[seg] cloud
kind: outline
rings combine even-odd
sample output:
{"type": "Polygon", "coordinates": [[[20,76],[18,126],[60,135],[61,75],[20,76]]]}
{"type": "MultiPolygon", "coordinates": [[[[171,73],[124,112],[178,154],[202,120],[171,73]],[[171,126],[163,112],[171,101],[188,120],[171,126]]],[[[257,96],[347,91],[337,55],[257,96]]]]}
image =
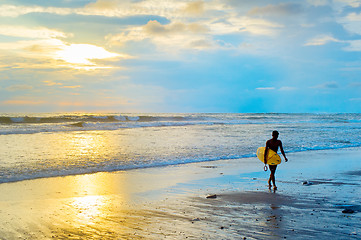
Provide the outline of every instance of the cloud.
{"type": "Polygon", "coordinates": [[[35,105],[41,105],[45,103],[44,101],[40,101],[26,100],[8,100],[0,102],[1,105],[18,105],[22,106],[35,105]]]}
{"type": "Polygon", "coordinates": [[[353,82],[349,84],[351,86],[349,87],[356,88],[361,88],[361,82],[353,82]]]}
{"type": "Polygon", "coordinates": [[[76,86],[62,86],[59,88],[73,89],[77,88],[81,88],[83,86],[79,85],[74,85],[76,86]]]}
{"type": "Polygon", "coordinates": [[[361,13],[357,13],[353,12],[349,14],[346,16],[346,19],[353,22],[357,22],[361,21],[361,13]]]}
{"type": "Polygon", "coordinates": [[[258,90],[268,90],[266,91],[271,90],[275,90],[275,87],[259,87],[255,89],[258,90]]]}
{"type": "Polygon", "coordinates": [[[274,87],[259,87],[255,89],[257,90],[268,91],[272,90],[285,91],[293,91],[297,89],[298,88],[292,87],[284,86],[286,87],[282,87],[278,89],[277,89],[274,87]]]}
{"type": "Polygon", "coordinates": [[[339,88],[339,86],[337,82],[333,81],[332,82],[328,82],[314,86],[313,86],[309,88],[322,89],[335,89],[339,88]]]}
{"type": "Polygon", "coordinates": [[[44,27],[32,28],[22,26],[6,25],[0,25],[0,35],[16,37],[29,38],[43,39],[46,38],[58,38],[58,37],[62,38],[66,38],[67,36],[68,35],[63,32],[62,32],[55,30],[49,29],[44,27]]]}
{"type": "Polygon", "coordinates": [[[358,0],[336,0],[335,2],[343,3],[344,4],[350,6],[354,8],[360,7],[361,6],[361,2],[358,0]]]}
{"type": "Polygon", "coordinates": [[[349,46],[342,48],[346,51],[357,51],[357,52],[361,51],[361,40],[350,40],[349,42],[348,40],[349,46]]]}
{"type": "Polygon", "coordinates": [[[187,3],[183,10],[184,13],[187,14],[194,16],[201,16],[205,11],[205,3],[202,1],[194,1],[196,2],[191,2],[187,3]]]}
{"type": "Polygon", "coordinates": [[[101,47],[93,45],[87,44],[69,44],[71,45],[66,45],[62,47],[62,49],[56,52],[56,58],[60,59],[72,64],[73,64],[97,65],[91,60],[97,59],[118,58],[116,57],[128,58],[129,56],[110,52],[101,47]]]}
{"type": "Polygon", "coordinates": [[[185,6],[182,1],[169,1],[147,0],[142,1],[120,0],[99,0],[85,6],[85,8],[76,10],[76,14],[91,15],[99,15],[111,17],[119,17],[139,15],[154,15],[168,17],[172,17],[183,10],[185,6]]]}
{"type": "Polygon", "coordinates": [[[353,12],[345,16],[340,17],[337,19],[338,23],[342,25],[344,29],[345,29],[352,34],[356,34],[361,35],[361,30],[360,26],[361,22],[361,13],[355,13],[353,12]]]}
{"type": "Polygon", "coordinates": [[[13,85],[8,87],[7,86],[6,90],[11,92],[18,91],[29,90],[33,89],[33,87],[29,85],[13,85]]]}
{"type": "Polygon", "coordinates": [[[56,52],[61,50],[65,45],[63,41],[56,39],[38,39],[34,40],[26,40],[10,42],[6,42],[0,43],[0,49],[9,56],[19,56],[19,57],[35,59],[54,58],[56,52]]]}
{"type": "MultiPolygon", "coordinates": [[[[91,9],[108,10],[114,9],[120,6],[121,2],[117,0],[98,0],[98,1],[90,3],[86,5],[86,8],[91,9]]],[[[123,1],[126,2],[128,1],[123,1]]]]}
{"type": "Polygon", "coordinates": [[[324,45],[330,42],[345,42],[340,40],[339,40],[329,35],[320,35],[316,37],[312,39],[311,39],[303,45],[308,46],[319,46],[324,45]]]}
{"type": "Polygon", "coordinates": [[[12,42],[0,43],[0,50],[2,50],[4,54],[19,57],[15,60],[20,62],[12,62],[13,67],[30,68],[69,68],[82,69],[86,70],[100,68],[110,68],[115,67],[108,64],[101,64],[96,61],[99,60],[127,59],[132,57],[129,55],[110,52],[103,48],[95,45],[87,44],[70,44],[58,39],[50,38],[48,39],[43,39],[27,40],[12,42]],[[29,59],[30,63],[28,64],[25,60],[20,61],[19,58],[29,59]]]}
{"type": "Polygon", "coordinates": [[[43,81],[43,83],[47,86],[62,85],[64,84],[60,83],[59,83],[51,81],[43,81]]]}
{"type": "Polygon", "coordinates": [[[130,41],[139,41],[148,40],[158,46],[159,50],[172,52],[184,49],[205,49],[214,46],[213,39],[208,35],[209,29],[203,25],[197,23],[193,23],[185,24],[187,23],[176,22],[164,25],[155,20],[150,20],[145,26],[128,28],[127,33],[122,33],[114,35],[110,35],[106,36],[106,39],[110,45],[122,45],[130,41]]]}
{"type": "Polygon", "coordinates": [[[298,89],[294,87],[283,86],[285,87],[282,87],[278,90],[283,91],[293,91],[298,89]]]}
{"type": "Polygon", "coordinates": [[[327,6],[325,5],[329,4],[329,0],[307,0],[307,3],[313,6],[327,6]]]}
{"type": "Polygon", "coordinates": [[[75,9],[67,8],[46,7],[38,6],[26,6],[6,5],[0,5],[0,16],[5,17],[11,17],[15,18],[21,15],[23,15],[31,13],[49,13],[61,15],[68,15],[73,13],[77,13],[75,9]]]}
{"type": "MultiPolygon", "coordinates": [[[[249,33],[253,35],[258,35],[273,36],[277,35],[280,29],[284,28],[285,25],[258,18],[253,18],[244,16],[242,17],[231,17],[227,19],[227,23],[217,23],[214,25],[218,25],[218,29],[220,29],[219,33],[239,33],[244,32],[249,33]]],[[[212,30],[216,30],[215,32],[217,35],[217,30],[213,27],[212,30]]]]}
{"type": "Polygon", "coordinates": [[[252,9],[248,12],[248,15],[253,16],[268,16],[293,15],[298,14],[304,10],[300,4],[290,3],[281,3],[283,4],[275,5],[269,5],[261,7],[256,7],[252,9]]]}
{"type": "Polygon", "coordinates": [[[361,51],[361,40],[340,40],[328,35],[321,35],[319,36],[314,38],[305,43],[304,46],[320,46],[325,45],[329,43],[334,42],[347,44],[349,45],[342,48],[344,51],[348,51],[350,52],[357,51],[355,52],[361,51]]]}
{"type": "Polygon", "coordinates": [[[207,28],[199,24],[195,23],[186,24],[178,22],[172,23],[167,25],[163,25],[159,23],[160,22],[153,20],[155,21],[149,21],[147,25],[144,26],[144,31],[150,35],[159,35],[180,34],[194,34],[205,33],[209,30],[207,28]]]}

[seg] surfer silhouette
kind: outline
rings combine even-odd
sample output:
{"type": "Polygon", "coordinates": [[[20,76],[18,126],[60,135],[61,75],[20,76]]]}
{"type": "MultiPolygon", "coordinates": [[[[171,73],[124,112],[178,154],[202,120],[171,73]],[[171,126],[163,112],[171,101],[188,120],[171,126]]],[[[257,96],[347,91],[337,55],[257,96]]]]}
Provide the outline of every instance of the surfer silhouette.
{"type": "MultiPolygon", "coordinates": [[[[266,156],[267,156],[268,149],[270,149],[277,153],[279,147],[283,156],[284,156],[285,162],[289,161],[288,160],[286,156],[282,146],[282,142],[279,140],[278,139],[279,134],[278,131],[273,131],[272,134],[272,139],[269,139],[266,143],[266,147],[264,155],[264,161],[265,165],[267,164],[267,160],[266,156]]],[[[272,186],[271,181],[273,184],[273,186],[275,190],[277,189],[275,181],[275,174],[277,166],[278,165],[269,165],[270,172],[270,177],[268,181],[269,188],[273,187],[272,186]]]]}

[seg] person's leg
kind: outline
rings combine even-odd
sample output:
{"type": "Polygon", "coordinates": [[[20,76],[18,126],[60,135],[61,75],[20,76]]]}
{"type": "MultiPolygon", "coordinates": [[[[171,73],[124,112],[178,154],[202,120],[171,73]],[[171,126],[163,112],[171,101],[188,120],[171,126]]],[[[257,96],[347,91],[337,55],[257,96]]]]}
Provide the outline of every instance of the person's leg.
{"type": "Polygon", "coordinates": [[[272,172],[271,170],[270,176],[268,181],[268,185],[270,189],[272,186],[271,182],[272,180],[272,172]]]}
{"type": "Polygon", "coordinates": [[[269,168],[271,172],[270,175],[269,181],[268,181],[270,189],[272,187],[271,182],[272,181],[274,188],[275,189],[277,189],[275,181],[275,173],[277,166],[278,165],[269,165],[269,168]]]}

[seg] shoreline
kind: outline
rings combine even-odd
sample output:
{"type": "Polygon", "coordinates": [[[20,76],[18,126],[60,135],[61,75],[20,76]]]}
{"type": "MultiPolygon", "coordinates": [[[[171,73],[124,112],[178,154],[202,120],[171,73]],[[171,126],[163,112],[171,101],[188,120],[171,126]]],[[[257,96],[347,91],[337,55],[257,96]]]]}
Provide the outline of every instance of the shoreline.
{"type": "Polygon", "coordinates": [[[286,154],[290,161],[279,166],[276,173],[277,191],[268,191],[267,182],[269,172],[265,173],[261,162],[255,158],[222,160],[113,172],[103,172],[90,174],[38,179],[0,184],[0,221],[2,225],[0,229],[0,237],[4,239],[27,238],[35,239],[68,238],[80,239],[84,238],[93,239],[107,238],[156,239],[170,238],[177,239],[243,239],[275,239],[282,238],[299,239],[312,238],[325,239],[329,238],[358,239],[361,235],[361,230],[357,227],[361,220],[361,203],[359,199],[361,174],[361,147],[344,149],[300,152],[286,154]],[[352,209],[354,213],[341,213],[346,209],[352,209]],[[210,195],[216,195],[215,199],[206,199],[210,195]]]}
{"type": "MultiPolygon", "coordinates": [[[[211,160],[201,160],[193,162],[186,162],[166,163],[152,166],[134,167],[126,168],[122,169],[106,170],[100,170],[85,172],[66,173],[57,175],[41,176],[19,179],[2,182],[0,184],[8,184],[21,182],[26,181],[30,181],[42,179],[62,178],[78,176],[85,175],[89,175],[103,173],[115,173],[132,171],[161,168],[174,167],[191,164],[200,164],[204,163],[205,164],[210,163],[207,165],[212,165],[213,162],[224,161],[230,161],[253,158],[257,158],[255,154],[246,154],[246,155],[239,157],[223,158],[211,160]]],[[[301,150],[286,152],[287,155],[290,154],[318,151],[340,151],[350,149],[356,149],[361,148],[361,146],[349,146],[351,147],[329,148],[311,149],[305,150],[301,150]]],[[[282,158],[282,162],[284,162],[283,155],[282,158]]],[[[280,153],[277,154],[281,156],[280,153]]]]}

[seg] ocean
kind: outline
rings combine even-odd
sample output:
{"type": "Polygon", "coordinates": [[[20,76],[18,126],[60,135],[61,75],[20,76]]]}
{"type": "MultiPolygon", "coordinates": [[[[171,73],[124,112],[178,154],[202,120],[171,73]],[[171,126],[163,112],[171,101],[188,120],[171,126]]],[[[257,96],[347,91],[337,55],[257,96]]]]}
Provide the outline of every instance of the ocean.
{"type": "Polygon", "coordinates": [[[357,147],[361,147],[361,114],[230,114],[118,114],[53,113],[49,114],[0,114],[0,183],[14,182],[31,179],[98,172],[105,172],[172,165],[196,162],[229,159],[240,159],[254,157],[258,147],[265,145],[266,140],[270,139],[273,130],[277,130],[281,133],[278,139],[282,140],[285,152],[294,152],[357,147]]]}

